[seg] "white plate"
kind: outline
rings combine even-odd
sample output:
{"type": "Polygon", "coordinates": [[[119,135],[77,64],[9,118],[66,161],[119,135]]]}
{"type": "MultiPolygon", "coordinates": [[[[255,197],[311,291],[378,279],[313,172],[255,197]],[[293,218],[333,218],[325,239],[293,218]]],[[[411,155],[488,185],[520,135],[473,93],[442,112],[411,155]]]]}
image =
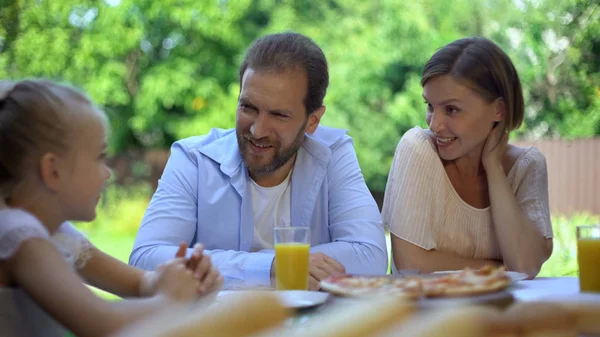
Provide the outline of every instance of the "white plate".
{"type": "Polygon", "coordinates": [[[285,306],[298,309],[302,308],[306,308],[316,306],[325,303],[329,296],[329,293],[325,292],[294,290],[293,290],[287,291],[275,291],[280,297],[285,306]]]}
{"type": "MultiPolygon", "coordinates": [[[[312,291],[294,290],[289,290],[287,291],[273,291],[273,293],[277,294],[285,307],[296,309],[307,308],[317,306],[325,303],[329,296],[329,293],[312,291]]],[[[217,299],[233,295],[242,293],[244,291],[236,290],[229,291],[225,290],[218,293],[217,299]]]]}
{"type": "MultiPolygon", "coordinates": [[[[511,279],[512,283],[514,283],[525,280],[529,277],[526,274],[512,271],[506,271],[506,273],[511,279]]],[[[435,274],[445,274],[461,272],[459,271],[439,271],[432,273],[435,274]]]]}

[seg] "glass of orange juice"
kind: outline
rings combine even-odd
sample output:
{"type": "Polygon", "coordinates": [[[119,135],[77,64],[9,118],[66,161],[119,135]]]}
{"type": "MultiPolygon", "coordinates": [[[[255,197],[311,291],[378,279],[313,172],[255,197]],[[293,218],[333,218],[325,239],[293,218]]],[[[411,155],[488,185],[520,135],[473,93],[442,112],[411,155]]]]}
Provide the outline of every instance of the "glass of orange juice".
{"type": "Polygon", "coordinates": [[[310,252],[310,232],[309,227],[274,227],[275,266],[276,290],[308,290],[309,250],[310,252]]]}
{"type": "Polygon", "coordinates": [[[596,225],[582,226],[577,226],[577,254],[579,270],[579,274],[580,292],[600,292],[600,224],[596,225]]]}

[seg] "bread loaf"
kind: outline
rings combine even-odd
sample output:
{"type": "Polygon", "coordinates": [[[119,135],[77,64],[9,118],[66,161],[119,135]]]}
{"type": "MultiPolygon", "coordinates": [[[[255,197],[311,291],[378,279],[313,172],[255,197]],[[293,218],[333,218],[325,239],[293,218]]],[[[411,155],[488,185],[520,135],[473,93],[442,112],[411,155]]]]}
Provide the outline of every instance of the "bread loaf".
{"type": "Polygon", "coordinates": [[[578,296],[573,296],[553,302],[565,308],[576,317],[576,328],[580,334],[593,335],[600,335],[600,299],[595,295],[585,296],[587,295],[582,295],[578,296]]]}
{"type": "Polygon", "coordinates": [[[535,337],[539,336],[550,337],[575,337],[578,335],[577,330],[577,318],[575,314],[560,304],[539,302],[518,302],[506,310],[504,316],[509,323],[517,326],[521,337],[535,337]]]}
{"type": "Polygon", "coordinates": [[[370,299],[365,298],[349,300],[348,302],[334,305],[320,313],[315,317],[305,326],[294,329],[292,328],[277,329],[265,334],[261,334],[252,337],[294,337],[299,336],[322,337],[363,337],[373,335],[393,325],[405,320],[413,314],[417,307],[412,302],[399,299],[393,296],[381,297],[378,296],[370,299]]]}
{"type": "Polygon", "coordinates": [[[202,305],[194,310],[188,308],[176,307],[171,308],[141,322],[137,323],[125,329],[115,337],[242,337],[257,333],[280,325],[294,313],[290,310],[284,307],[276,294],[268,291],[257,291],[255,292],[245,292],[238,295],[229,295],[223,302],[207,307],[202,305]]]}
{"type": "Polygon", "coordinates": [[[489,309],[484,307],[467,305],[453,308],[436,309],[416,315],[410,320],[389,328],[384,332],[376,336],[379,337],[479,337],[486,336],[487,328],[487,322],[491,320],[491,316],[500,317],[499,313],[493,312],[489,309]]]}

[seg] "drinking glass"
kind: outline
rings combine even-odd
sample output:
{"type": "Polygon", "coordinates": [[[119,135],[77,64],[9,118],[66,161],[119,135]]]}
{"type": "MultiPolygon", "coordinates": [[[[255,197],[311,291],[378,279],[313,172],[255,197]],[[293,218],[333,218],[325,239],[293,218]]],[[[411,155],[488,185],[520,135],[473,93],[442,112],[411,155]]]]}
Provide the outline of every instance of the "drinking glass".
{"type": "Polygon", "coordinates": [[[580,292],[600,292],[600,224],[595,225],[581,226],[577,226],[577,255],[579,270],[579,274],[580,292]]]}
{"type": "Polygon", "coordinates": [[[310,250],[310,232],[309,227],[274,227],[275,262],[276,290],[308,290],[308,281],[310,250]]]}

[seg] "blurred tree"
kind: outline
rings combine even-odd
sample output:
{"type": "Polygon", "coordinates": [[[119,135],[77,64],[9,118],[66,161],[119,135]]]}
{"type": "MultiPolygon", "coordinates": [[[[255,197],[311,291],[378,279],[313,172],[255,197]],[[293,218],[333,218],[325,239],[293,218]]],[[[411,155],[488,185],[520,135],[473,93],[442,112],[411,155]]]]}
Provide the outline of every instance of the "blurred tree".
{"type": "Polygon", "coordinates": [[[0,0],[0,78],[40,76],[71,82],[84,88],[110,115],[112,127],[111,152],[130,156],[152,148],[167,148],[176,139],[207,132],[211,127],[229,128],[234,125],[236,100],[239,89],[237,70],[244,51],[255,38],[267,33],[292,30],[307,34],[323,47],[330,64],[331,85],[326,99],[327,111],[322,123],[348,129],[354,139],[362,169],[370,189],[383,191],[396,144],[404,132],[415,125],[424,126],[424,107],[421,95],[420,78],[423,65],[436,49],[460,37],[479,34],[490,37],[509,53],[520,72],[527,102],[526,125],[516,133],[521,137],[585,137],[600,134],[600,6],[596,0],[456,0],[451,2],[387,0],[372,1],[238,0],[199,1],[195,0],[66,0],[60,1],[0,0]]]}
{"type": "Polygon", "coordinates": [[[523,1],[521,4],[526,20],[512,20],[508,33],[510,40],[510,51],[514,55],[524,86],[527,101],[525,125],[518,134],[528,138],[550,137],[555,138],[574,138],[589,137],[600,134],[600,5],[597,1],[577,0],[563,1],[523,1]]]}
{"type": "MultiPolygon", "coordinates": [[[[64,1],[15,1],[2,6],[3,52],[0,58],[2,77],[18,77],[41,76],[67,81],[80,86],[90,94],[98,104],[105,108],[111,119],[112,131],[111,149],[113,153],[156,147],[167,147],[183,133],[205,133],[210,126],[225,127],[232,125],[235,102],[229,99],[230,91],[235,89],[235,71],[240,53],[257,34],[257,29],[268,22],[257,17],[256,26],[244,19],[249,13],[251,0],[229,2],[167,1],[158,2],[123,0],[91,1],[68,0],[64,1]]],[[[257,11],[251,11],[256,17],[257,11]]]]}

